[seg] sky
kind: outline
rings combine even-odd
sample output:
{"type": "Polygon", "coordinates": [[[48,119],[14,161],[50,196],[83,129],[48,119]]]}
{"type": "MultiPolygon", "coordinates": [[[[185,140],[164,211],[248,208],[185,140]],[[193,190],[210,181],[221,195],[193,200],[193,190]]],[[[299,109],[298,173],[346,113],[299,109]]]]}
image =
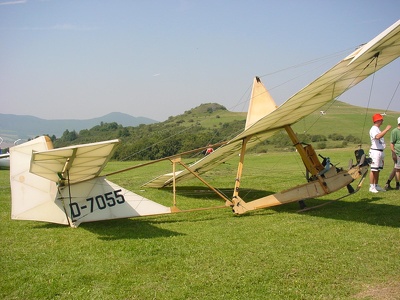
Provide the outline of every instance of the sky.
{"type": "MultiPolygon", "coordinates": [[[[0,0],[0,113],[35,116],[44,119],[88,119],[102,116],[112,112],[121,112],[137,117],[145,117],[160,121],[182,113],[203,103],[216,102],[233,111],[247,111],[246,96],[255,76],[259,76],[278,104],[282,104],[289,97],[333,66],[360,45],[367,42],[400,19],[400,1],[396,0],[314,0],[273,1],[263,0],[112,0],[0,0]],[[312,61],[327,57],[331,59],[312,71],[303,73],[293,66],[308,65],[312,61]],[[293,77],[301,78],[295,84],[293,77]]],[[[400,80],[400,58],[341,96],[339,100],[355,105],[400,111],[400,88],[396,90],[400,80]]]]}

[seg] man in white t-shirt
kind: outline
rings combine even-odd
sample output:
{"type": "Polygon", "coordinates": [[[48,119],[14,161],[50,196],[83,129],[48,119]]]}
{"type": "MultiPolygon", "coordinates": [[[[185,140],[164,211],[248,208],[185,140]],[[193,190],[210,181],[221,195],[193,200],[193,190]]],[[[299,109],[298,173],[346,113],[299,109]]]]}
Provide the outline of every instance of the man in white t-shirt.
{"type": "Polygon", "coordinates": [[[384,135],[391,129],[391,125],[387,125],[385,129],[382,131],[379,129],[383,122],[383,116],[380,114],[374,114],[372,118],[374,124],[371,128],[369,132],[371,141],[371,147],[369,153],[370,158],[372,159],[370,175],[370,186],[369,191],[373,193],[377,193],[385,190],[378,185],[380,170],[382,170],[384,165],[384,150],[386,146],[384,140],[384,135]]]}

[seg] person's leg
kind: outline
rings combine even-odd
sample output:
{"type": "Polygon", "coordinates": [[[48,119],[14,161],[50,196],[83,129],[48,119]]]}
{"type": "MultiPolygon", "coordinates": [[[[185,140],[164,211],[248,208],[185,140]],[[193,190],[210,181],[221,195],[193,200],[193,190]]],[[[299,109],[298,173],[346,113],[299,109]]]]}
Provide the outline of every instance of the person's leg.
{"type": "Polygon", "coordinates": [[[370,157],[372,160],[370,168],[370,186],[369,191],[374,193],[378,192],[376,188],[379,178],[379,172],[381,165],[381,159],[380,152],[378,151],[371,150],[370,153],[370,157]]]}
{"type": "Polygon", "coordinates": [[[370,175],[370,186],[369,191],[375,193],[379,192],[378,191],[376,188],[376,185],[378,181],[379,177],[379,170],[372,170],[371,168],[370,175]]]}
{"type": "Polygon", "coordinates": [[[396,169],[396,185],[395,189],[398,190],[400,190],[400,169],[396,169]]]}
{"type": "Polygon", "coordinates": [[[398,190],[400,190],[400,155],[397,155],[397,160],[395,165],[395,169],[396,185],[395,189],[398,190]]]}
{"type": "MultiPolygon", "coordinates": [[[[396,170],[394,167],[393,170],[391,172],[385,185],[385,189],[388,190],[392,189],[392,187],[390,185],[391,181],[392,181],[396,174],[396,170]]],[[[398,179],[395,180],[398,181],[398,179]]]]}

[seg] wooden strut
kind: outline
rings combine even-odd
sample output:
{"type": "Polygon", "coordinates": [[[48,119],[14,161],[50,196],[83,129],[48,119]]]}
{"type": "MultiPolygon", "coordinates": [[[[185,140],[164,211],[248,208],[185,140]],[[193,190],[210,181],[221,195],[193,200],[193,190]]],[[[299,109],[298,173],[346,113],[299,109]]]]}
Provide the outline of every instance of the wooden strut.
{"type": "Polygon", "coordinates": [[[329,193],[329,190],[326,185],[323,178],[319,175],[321,171],[323,171],[325,167],[321,164],[312,146],[310,145],[303,146],[297,137],[292,128],[288,125],[284,127],[286,131],[301,157],[304,164],[306,168],[312,175],[316,177],[321,185],[322,189],[327,193],[329,193]]]}
{"type": "Polygon", "coordinates": [[[233,197],[233,201],[235,204],[235,199],[238,199],[239,195],[240,186],[240,182],[243,171],[244,161],[246,150],[247,143],[251,138],[253,136],[249,136],[245,138],[244,138],[242,142],[242,145],[241,150],[239,163],[236,177],[235,182],[233,197]]]}
{"type": "Polygon", "coordinates": [[[171,159],[171,161],[173,165],[173,205],[171,209],[173,211],[179,211],[179,210],[176,205],[176,163],[181,161],[181,157],[177,157],[179,158],[175,158],[171,159]]]}
{"type": "MultiPolygon", "coordinates": [[[[74,221],[73,219],[69,217],[65,203],[64,199],[65,198],[61,197],[62,204],[66,218],[70,227],[74,227],[74,221]]],[[[67,179],[66,179],[68,183],[67,185],[68,187],[68,194],[69,204],[71,205],[72,196],[71,195],[70,181],[69,170],[64,167],[63,174],[67,173],[67,179]]],[[[60,188],[60,186],[58,186],[58,188],[57,193],[61,195],[60,188]]],[[[65,177],[64,179],[64,184],[65,182],[65,177]]],[[[72,218],[72,215],[71,216],[72,218]]]]}

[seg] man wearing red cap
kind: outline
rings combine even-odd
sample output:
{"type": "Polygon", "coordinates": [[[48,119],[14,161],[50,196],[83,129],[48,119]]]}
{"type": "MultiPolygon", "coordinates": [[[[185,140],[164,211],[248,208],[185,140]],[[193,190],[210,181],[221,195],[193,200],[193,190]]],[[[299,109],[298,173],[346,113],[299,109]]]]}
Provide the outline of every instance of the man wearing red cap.
{"type": "Polygon", "coordinates": [[[382,131],[379,129],[383,122],[383,116],[380,114],[374,114],[372,118],[374,123],[369,132],[371,140],[371,146],[369,154],[370,158],[372,159],[370,177],[370,186],[369,191],[373,193],[377,193],[385,190],[378,185],[379,177],[380,170],[382,170],[384,165],[384,150],[386,146],[383,138],[386,133],[391,129],[391,125],[387,125],[385,129],[382,131]]]}

